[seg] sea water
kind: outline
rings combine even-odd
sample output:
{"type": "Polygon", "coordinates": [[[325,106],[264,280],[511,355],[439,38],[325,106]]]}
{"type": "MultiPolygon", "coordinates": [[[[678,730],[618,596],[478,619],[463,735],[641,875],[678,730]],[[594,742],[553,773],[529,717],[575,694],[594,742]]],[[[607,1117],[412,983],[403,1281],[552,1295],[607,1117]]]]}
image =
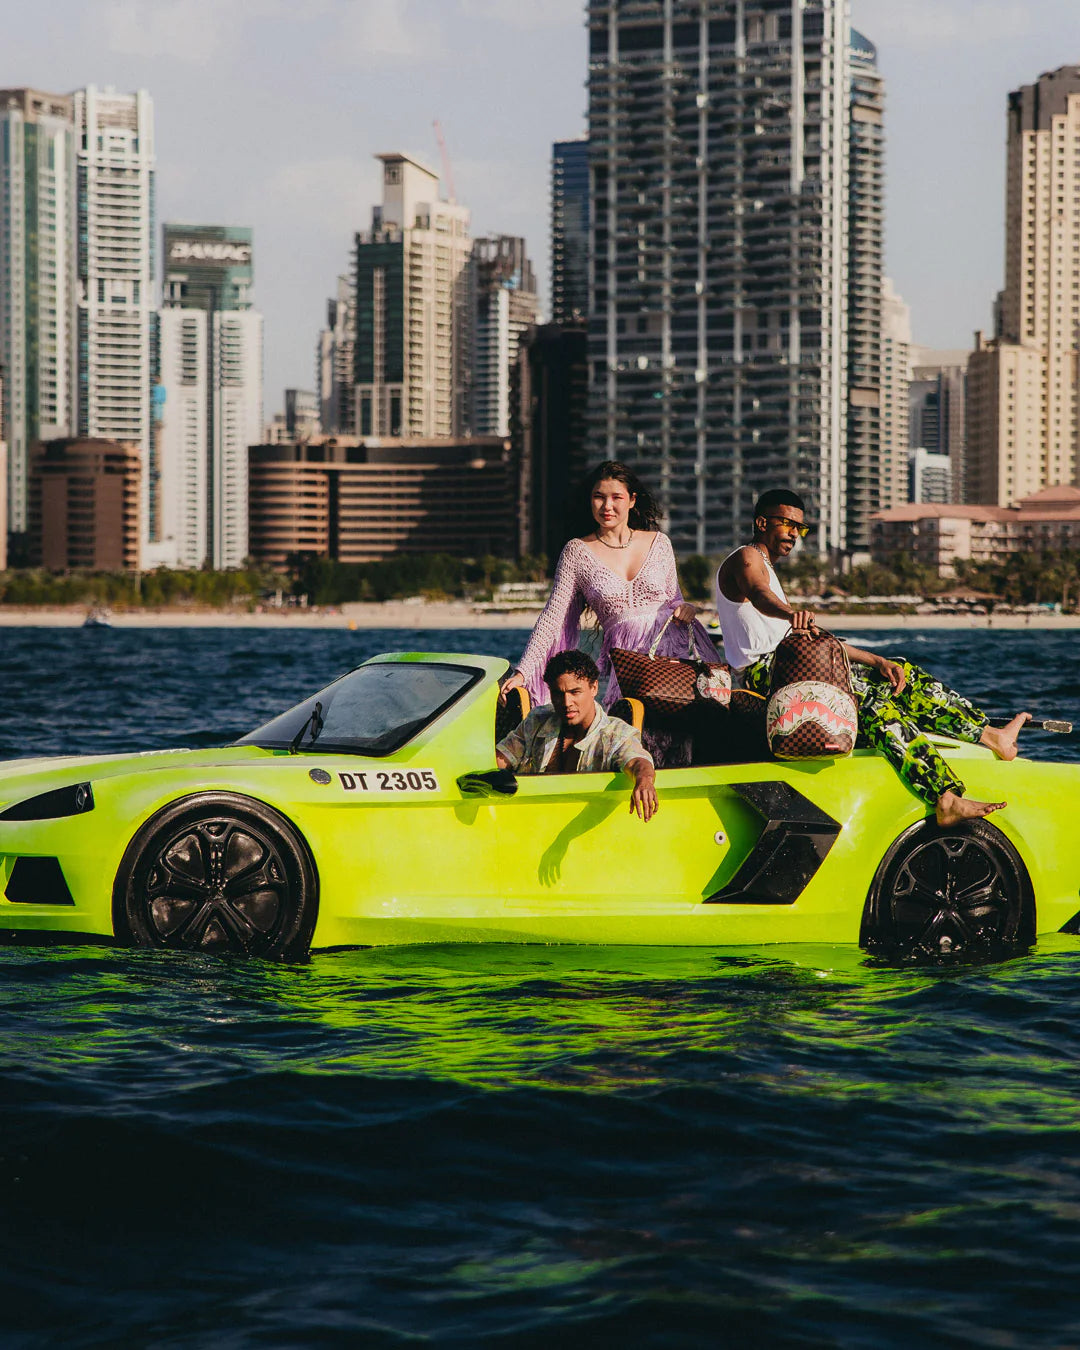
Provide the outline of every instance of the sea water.
{"type": "MultiPolygon", "coordinates": [[[[381,949],[320,954],[300,968],[103,947],[0,947],[0,1346],[180,1348],[470,1346],[526,1347],[911,1346],[1059,1347],[1080,1344],[1080,939],[1052,938],[1028,955],[995,965],[914,970],[875,966],[854,949],[667,950],[482,946],[381,949]]],[[[419,649],[519,653],[524,633],[0,629],[0,757],[208,745],[235,738],[377,651],[419,649]]],[[[877,651],[918,660],[998,714],[1020,709],[1080,721],[1080,632],[867,632],[877,651]]],[[[1080,740],[1025,733],[1026,753],[1077,760],[1080,740]]]]}

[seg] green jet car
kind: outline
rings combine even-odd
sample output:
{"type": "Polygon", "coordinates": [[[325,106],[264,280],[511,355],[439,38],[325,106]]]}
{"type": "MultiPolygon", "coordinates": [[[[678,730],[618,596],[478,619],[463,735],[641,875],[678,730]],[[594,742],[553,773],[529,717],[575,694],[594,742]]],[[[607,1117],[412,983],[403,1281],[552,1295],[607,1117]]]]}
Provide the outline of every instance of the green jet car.
{"type": "Polygon", "coordinates": [[[519,777],[493,770],[498,686],[506,661],[473,655],[397,654],[374,658],[230,747],[114,756],[24,759],[0,764],[0,929],[8,934],[97,935],[140,945],[300,960],[312,948],[413,943],[504,942],[733,946],[775,943],[847,943],[902,956],[1023,948],[1039,934],[1080,931],[1080,848],[1072,809],[1080,797],[1080,766],[995,759],[987,749],[941,741],[974,797],[1009,801],[990,821],[941,830],[882,758],[866,750],[841,759],[720,764],[658,772],[659,812],[647,825],[629,812],[630,780],[620,773],[519,777]]]}

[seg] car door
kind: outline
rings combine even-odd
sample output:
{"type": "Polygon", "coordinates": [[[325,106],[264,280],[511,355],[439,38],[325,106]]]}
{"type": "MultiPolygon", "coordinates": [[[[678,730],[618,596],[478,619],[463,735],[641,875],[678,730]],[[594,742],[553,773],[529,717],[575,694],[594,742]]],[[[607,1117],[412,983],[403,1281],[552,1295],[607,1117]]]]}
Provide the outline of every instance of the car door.
{"type": "Polygon", "coordinates": [[[607,773],[519,776],[516,794],[495,801],[497,843],[507,905],[569,914],[662,913],[698,904],[727,880],[760,832],[760,819],[723,781],[731,772],[715,768],[661,770],[656,777],[661,806],[648,823],[629,811],[631,783],[627,775],[607,773]]]}

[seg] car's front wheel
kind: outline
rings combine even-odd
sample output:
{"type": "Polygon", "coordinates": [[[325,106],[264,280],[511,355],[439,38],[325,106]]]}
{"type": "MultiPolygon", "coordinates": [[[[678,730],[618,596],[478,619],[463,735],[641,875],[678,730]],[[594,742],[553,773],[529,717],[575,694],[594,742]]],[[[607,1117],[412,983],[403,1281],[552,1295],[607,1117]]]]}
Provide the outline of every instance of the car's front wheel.
{"type": "Polygon", "coordinates": [[[894,842],[878,869],[865,906],[860,943],[864,948],[893,958],[910,959],[1007,954],[1031,945],[1036,933],[1034,896],[1027,870],[1018,852],[1001,831],[984,819],[945,829],[929,818],[909,828],[894,842]]]}
{"type": "Polygon", "coordinates": [[[317,912],[317,876],[305,843],[285,817],[258,802],[230,793],[208,793],[179,801],[157,813],[137,833],[126,850],[114,885],[114,919],[118,935],[137,945],[290,960],[303,958],[309,950],[317,912]]]}

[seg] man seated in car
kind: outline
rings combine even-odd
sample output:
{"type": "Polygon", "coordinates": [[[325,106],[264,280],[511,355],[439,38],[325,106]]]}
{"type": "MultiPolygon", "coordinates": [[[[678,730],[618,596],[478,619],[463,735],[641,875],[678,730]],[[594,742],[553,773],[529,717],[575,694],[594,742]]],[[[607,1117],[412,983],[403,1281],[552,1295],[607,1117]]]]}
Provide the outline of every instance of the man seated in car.
{"type": "Polygon", "coordinates": [[[599,673],[594,660],[579,650],[565,650],[551,658],[543,673],[551,695],[552,705],[537,708],[495,748],[498,767],[524,774],[559,774],[577,772],[626,772],[634,781],[629,810],[648,822],[658,809],[652,757],[643,747],[637,732],[626,722],[609,717],[597,700],[599,673]]]}

